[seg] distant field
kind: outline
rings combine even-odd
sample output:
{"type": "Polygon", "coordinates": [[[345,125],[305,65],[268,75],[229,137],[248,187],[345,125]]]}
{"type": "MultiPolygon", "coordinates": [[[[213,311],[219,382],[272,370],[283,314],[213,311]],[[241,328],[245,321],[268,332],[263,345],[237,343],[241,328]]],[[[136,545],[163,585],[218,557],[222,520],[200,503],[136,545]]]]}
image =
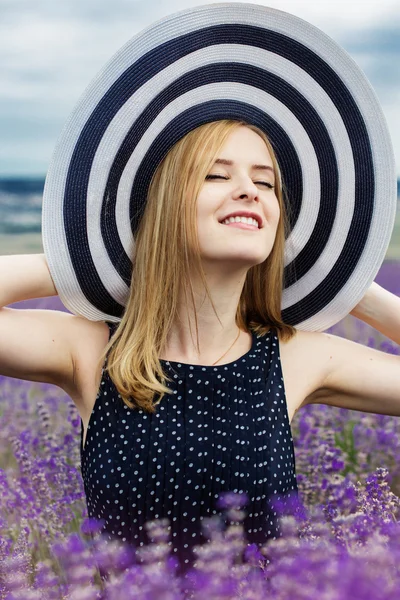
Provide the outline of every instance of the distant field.
{"type": "Polygon", "coordinates": [[[398,211],[391,240],[386,257],[388,259],[392,260],[396,260],[400,259],[400,211],[398,211]]]}
{"type": "MultiPolygon", "coordinates": [[[[42,238],[40,233],[29,233],[25,234],[4,234],[0,235],[0,255],[39,253],[43,253],[42,238]]],[[[400,212],[399,210],[396,220],[390,244],[385,258],[389,260],[400,260],[400,212]]]]}
{"type": "Polygon", "coordinates": [[[6,234],[0,235],[0,255],[27,254],[37,254],[44,253],[42,242],[42,237],[40,233],[28,233],[24,234],[6,234]]]}

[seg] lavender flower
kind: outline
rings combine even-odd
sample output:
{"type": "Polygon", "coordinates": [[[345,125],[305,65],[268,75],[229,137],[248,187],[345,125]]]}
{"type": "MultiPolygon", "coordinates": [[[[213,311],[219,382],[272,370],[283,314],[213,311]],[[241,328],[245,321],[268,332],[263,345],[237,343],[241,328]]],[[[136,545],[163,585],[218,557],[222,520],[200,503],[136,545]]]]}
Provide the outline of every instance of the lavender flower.
{"type": "MultiPolygon", "coordinates": [[[[258,600],[268,598],[279,600],[325,599],[387,600],[400,597],[400,420],[389,416],[364,413],[319,405],[309,405],[297,413],[291,424],[295,448],[299,494],[268,499],[270,506],[277,514],[280,535],[260,546],[248,543],[244,526],[248,499],[246,495],[229,492],[220,495],[216,506],[221,513],[202,520],[205,543],[194,546],[195,563],[182,578],[177,575],[177,559],[170,554],[168,520],[162,519],[146,522],[149,543],[137,549],[107,540],[102,533],[103,522],[88,518],[80,469],[80,419],[72,400],[59,389],[46,384],[36,384],[0,377],[0,599],[15,600],[103,600],[140,600],[223,599],[258,600]]],[[[352,317],[347,317],[330,331],[387,352],[400,354],[392,343],[352,317]]],[[[400,263],[384,265],[376,281],[400,295],[399,276],[400,263]]],[[[20,303],[19,307],[37,307],[64,310],[58,298],[20,303]]]]}

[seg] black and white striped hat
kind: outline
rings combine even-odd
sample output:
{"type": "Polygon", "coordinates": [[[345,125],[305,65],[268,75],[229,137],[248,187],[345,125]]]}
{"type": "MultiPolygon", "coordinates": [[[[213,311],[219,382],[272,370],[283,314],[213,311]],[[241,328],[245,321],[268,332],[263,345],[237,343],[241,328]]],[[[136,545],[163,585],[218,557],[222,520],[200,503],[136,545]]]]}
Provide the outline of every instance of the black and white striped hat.
{"type": "Polygon", "coordinates": [[[165,17],[132,38],[118,53],[112,58],[86,90],[62,132],[47,174],[43,199],[42,228],[44,252],[60,298],[70,311],[92,320],[119,321],[126,305],[131,275],[135,233],[153,173],[171,147],[189,131],[207,122],[225,118],[244,120],[264,130],[274,146],[291,205],[291,231],[285,245],[285,288],[283,293],[282,318],[302,330],[323,331],[348,314],[368,289],[383,262],[393,229],[396,207],[396,180],[393,151],[383,113],[368,80],[350,56],[319,29],[293,15],[259,5],[234,2],[200,6],[165,17]]]}

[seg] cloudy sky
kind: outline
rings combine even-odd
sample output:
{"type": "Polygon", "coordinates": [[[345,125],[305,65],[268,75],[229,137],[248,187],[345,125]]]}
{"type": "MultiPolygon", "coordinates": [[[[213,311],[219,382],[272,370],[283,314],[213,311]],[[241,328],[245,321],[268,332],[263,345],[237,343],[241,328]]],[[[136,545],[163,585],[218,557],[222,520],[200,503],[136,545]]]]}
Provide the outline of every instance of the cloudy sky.
{"type": "MultiPolygon", "coordinates": [[[[134,35],[154,21],[174,12],[209,2],[202,0],[58,0],[0,0],[0,176],[19,175],[45,175],[56,142],[64,123],[88,84],[112,55],[134,35]]],[[[253,3],[263,4],[293,13],[320,28],[346,49],[367,75],[381,103],[392,136],[398,176],[400,169],[400,0],[338,0],[331,2],[320,0],[259,0],[253,3]]]]}

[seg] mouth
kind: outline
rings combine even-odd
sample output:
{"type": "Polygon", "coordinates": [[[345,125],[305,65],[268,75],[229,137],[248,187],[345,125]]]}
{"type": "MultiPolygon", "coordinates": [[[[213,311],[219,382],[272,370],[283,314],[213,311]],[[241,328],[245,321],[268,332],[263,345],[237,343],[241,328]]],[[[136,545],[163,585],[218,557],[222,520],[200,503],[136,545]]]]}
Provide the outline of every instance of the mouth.
{"type": "Polygon", "coordinates": [[[254,213],[245,213],[243,214],[239,212],[239,214],[232,214],[227,217],[225,217],[218,221],[221,224],[229,226],[233,226],[239,224],[247,226],[240,228],[245,229],[254,230],[263,228],[262,218],[254,213]],[[236,221],[235,217],[239,217],[246,217],[236,221]]]}
{"type": "Polygon", "coordinates": [[[219,223],[227,227],[235,228],[252,231],[258,231],[259,227],[257,226],[241,222],[234,222],[230,223],[219,223]]]}

